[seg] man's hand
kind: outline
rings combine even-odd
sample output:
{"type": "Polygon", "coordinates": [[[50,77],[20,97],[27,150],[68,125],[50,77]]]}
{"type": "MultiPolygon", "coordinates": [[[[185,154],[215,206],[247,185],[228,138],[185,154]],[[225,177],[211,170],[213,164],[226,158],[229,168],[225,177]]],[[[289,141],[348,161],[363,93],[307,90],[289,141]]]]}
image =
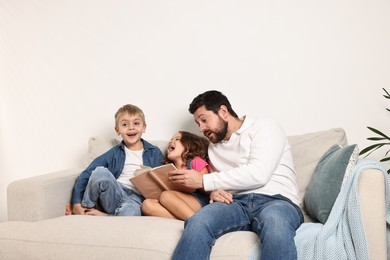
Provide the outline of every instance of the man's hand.
{"type": "Polygon", "coordinates": [[[210,199],[209,203],[218,202],[227,203],[225,204],[230,204],[233,200],[233,196],[232,194],[221,189],[217,189],[219,190],[212,191],[210,195],[210,199]]]}
{"type": "Polygon", "coordinates": [[[202,189],[203,187],[203,174],[198,172],[194,170],[176,170],[169,173],[169,180],[173,183],[177,183],[190,188],[197,189],[202,189]]]}

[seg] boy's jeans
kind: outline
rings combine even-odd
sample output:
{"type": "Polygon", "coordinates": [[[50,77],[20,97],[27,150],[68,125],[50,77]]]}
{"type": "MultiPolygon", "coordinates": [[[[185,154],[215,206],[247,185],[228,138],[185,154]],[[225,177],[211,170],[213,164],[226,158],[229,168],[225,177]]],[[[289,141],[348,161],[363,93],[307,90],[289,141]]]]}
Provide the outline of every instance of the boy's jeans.
{"type": "Polygon", "coordinates": [[[111,172],[106,167],[97,167],[92,173],[88,182],[84,195],[82,203],[81,203],[83,207],[90,208],[97,207],[110,215],[123,216],[141,216],[141,205],[144,200],[142,196],[136,193],[131,189],[124,186],[117,182],[117,181],[111,172]]]}
{"type": "Polygon", "coordinates": [[[204,207],[185,222],[185,228],[182,236],[174,252],[172,259],[176,260],[193,259],[209,259],[212,247],[217,238],[229,232],[236,231],[252,231],[258,234],[262,242],[261,253],[261,259],[266,260],[273,259],[284,260],[297,259],[297,253],[294,240],[296,229],[300,226],[303,221],[303,216],[299,207],[280,195],[271,196],[252,193],[250,194],[237,194],[233,196],[233,202],[230,204],[215,202],[204,207]]]}

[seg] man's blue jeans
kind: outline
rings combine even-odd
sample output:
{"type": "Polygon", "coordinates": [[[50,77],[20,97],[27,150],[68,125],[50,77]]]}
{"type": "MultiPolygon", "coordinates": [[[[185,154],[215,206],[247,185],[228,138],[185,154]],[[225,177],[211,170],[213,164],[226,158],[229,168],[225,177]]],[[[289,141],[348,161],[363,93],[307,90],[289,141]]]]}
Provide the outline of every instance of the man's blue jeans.
{"type": "Polygon", "coordinates": [[[303,223],[303,216],[299,207],[286,198],[280,195],[271,196],[259,194],[251,193],[249,194],[237,194],[233,196],[233,203],[230,204],[215,202],[204,207],[185,222],[185,228],[172,257],[173,260],[196,259],[209,259],[212,247],[218,237],[233,231],[252,231],[258,234],[262,243],[261,252],[261,260],[268,260],[270,259],[281,260],[297,259],[297,252],[294,240],[296,229],[303,223]]]}
{"type": "Polygon", "coordinates": [[[133,190],[118,183],[112,173],[106,167],[97,167],[92,173],[89,180],[83,197],[82,206],[88,208],[92,208],[96,206],[98,209],[102,210],[110,215],[125,216],[141,216],[141,205],[144,200],[142,196],[134,192],[133,190]]]}

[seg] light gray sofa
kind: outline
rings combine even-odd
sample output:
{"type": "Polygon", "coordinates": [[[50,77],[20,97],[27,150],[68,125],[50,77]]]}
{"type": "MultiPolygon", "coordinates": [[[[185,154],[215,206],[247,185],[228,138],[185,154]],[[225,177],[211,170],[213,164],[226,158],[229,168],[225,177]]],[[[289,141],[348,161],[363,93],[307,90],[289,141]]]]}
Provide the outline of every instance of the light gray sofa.
{"type": "MultiPolygon", "coordinates": [[[[82,168],[61,171],[16,181],[10,184],[8,188],[8,221],[0,224],[0,259],[157,259],[170,259],[173,251],[183,229],[183,221],[167,219],[156,217],[105,217],[83,216],[64,216],[65,204],[70,201],[73,185],[82,168]]],[[[367,239],[370,259],[380,260],[387,259],[386,236],[384,176],[379,170],[366,170],[360,179],[359,186],[359,194],[364,226],[360,227],[365,231],[367,239]]],[[[344,130],[340,128],[335,128],[329,130],[288,137],[291,147],[300,190],[300,194],[302,198],[319,159],[333,144],[347,145],[347,140],[344,130]]],[[[226,234],[218,239],[212,251],[211,259],[258,259],[260,243],[255,233],[242,231],[226,234]]],[[[89,142],[88,162],[92,159],[118,142],[112,138],[91,138],[89,142]]],[[[164,150],[167,144],[166,140],[153,142],[164,150]]],[[[312,221],[306,213],[303,205],[306,223],[312,221]]]]}

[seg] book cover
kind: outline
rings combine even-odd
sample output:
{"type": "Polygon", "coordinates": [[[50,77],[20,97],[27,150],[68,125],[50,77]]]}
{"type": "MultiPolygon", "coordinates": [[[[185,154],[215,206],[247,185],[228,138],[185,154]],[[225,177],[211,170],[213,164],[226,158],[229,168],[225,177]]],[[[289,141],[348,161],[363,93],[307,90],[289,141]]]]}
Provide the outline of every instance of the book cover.
{"type": "Polygon", "coordinates": [[[133,184],[140,192],[144,198],[158,199],[160,195],[163,191],[170,190],[185,192],[188,193],[193,192],[196,190],[177,184],[171,183],[168,178],[168,173],[177,169],[171,162],[170,164],[167,164],[153,168],[145,166],[141,166],[141,168],[134,173],[135,177],[131,178],[130,180],[133,184]]]}

